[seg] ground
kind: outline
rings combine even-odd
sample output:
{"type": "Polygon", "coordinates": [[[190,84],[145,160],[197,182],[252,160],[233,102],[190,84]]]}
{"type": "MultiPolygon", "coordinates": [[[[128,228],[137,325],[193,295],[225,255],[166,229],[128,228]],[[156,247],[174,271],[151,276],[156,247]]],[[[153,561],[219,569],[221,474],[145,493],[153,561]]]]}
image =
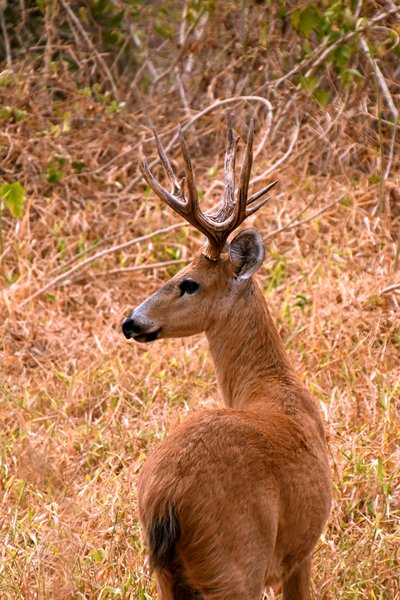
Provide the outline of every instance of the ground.
{"type": "MultiPolygon", "coordinates": [[[[124,315],[186,263],[202,244],[201,237],[172,213],[146,187],[137,167],[142,148],[151,161],[157,156],[149,124],[155,123],[165,145],[174,138],[177,122],[189,123],[186,133],[203,205],[210,208],[218,201],[222,186],[226,123],[215,80],[190,115],[181,105],[178,86],[172,95],[142,96],[142,103],[113,104],[110,97],[78,84],[61,63],[50,73],[39,72],[33,64],[24,63],[0,74],[2,101],[12,112],[2,113],[1,152],[2,182],[23,184],[26,201],[19,218],[3,203],[1,216],[0,369],[0,487],[0,596],[6,598],[126,598],[155,599],[155,586],[146,566],[146,555],[136,515],[136,484],[138,473],[148,454],[193,410],[219,405],[218,392],[205,338],[159,341],[142,347],[124,339],[120,328],[124,315]],[[213,111],[199,113],[214,103],[213,111]]],[[[323,108],[300,87],[269,95],[270,106],[259,100],[240,100],[231,104],[236,133],[245,137],[250,114],[255,117],[255,190],[275,178],[279,180],[269,204],[249,222],[264,235],[266,259],[258,277],[293,364],[318,400],[326,425],[333,480],[334,498],[331,515],[314,553],[311,599],[369,599],[394,600],[400,598],[400,390],[399,251],[400,227],[398,154],[392,154],[389,171],[383,177],[382,146],[390,160],[390,147],[374,119],[352,109],[363,106],[364,89],[353,87],[345,104],[340,95],[323,108]]],[[[183,164],[176,142],[168,151],[179,174],[183,164]]],[[[154,171],[162,179],[162,168],[155,164],[154,171]]]]}

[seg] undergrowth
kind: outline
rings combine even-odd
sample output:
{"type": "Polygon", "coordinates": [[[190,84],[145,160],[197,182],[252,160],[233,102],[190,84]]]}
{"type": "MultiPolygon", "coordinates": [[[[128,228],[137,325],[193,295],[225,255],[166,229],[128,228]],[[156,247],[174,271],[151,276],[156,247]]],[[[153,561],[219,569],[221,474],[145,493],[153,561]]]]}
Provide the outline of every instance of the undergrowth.
{"type": "Polygon", "coordinates": [[[147,600],[156,597],[137,520],[135,487],[139,470],[151,450],[193,410],[218,405],[218,392],[204,337],[158,342],[148,346],[129,345],[120,332],[124,314],[177,271],[201,247],[202,239],[166,209],[145,185],[136,167],[143,151],[162,180],[151,129],[155,125],[179,174],[183,166],[176,142],[176,126],[182,123],[193,160],[202,204],[210,209],[220,198],[225,144],[225,107],[233,111],[235,132],[245,139],[249,117],[256,119],[254,189],[276,177],[279,181],[270,203],[253,221],[265,236],[266,260],[258,277],[293,362],[319,402],[326,423],[334,485],[333,511],[313,557],[312,599],[399,599],[400,521],[400,339],[399,312],[400,210],[398,124],[399,84],[398,7],[392,2],[192,2],[167,4],[111,1],[70,2],[3,3],[0,9],[2,68],[0,75],[0,432],[0,596],[9,599],[124,598],[147,600]]]}

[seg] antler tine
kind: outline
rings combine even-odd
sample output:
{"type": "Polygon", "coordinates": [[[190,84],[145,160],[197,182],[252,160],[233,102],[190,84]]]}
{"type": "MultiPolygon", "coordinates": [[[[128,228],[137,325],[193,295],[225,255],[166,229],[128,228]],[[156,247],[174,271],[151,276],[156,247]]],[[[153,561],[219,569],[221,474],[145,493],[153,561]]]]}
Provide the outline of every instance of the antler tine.
{"type": "Polygon", "coordinates": [[[240,174],[238,194],[233,221],[233,229],[235,228],[244,221],[247,215],[246,210],[246,206],[248,190],[253,159],[253,148],[254,126],[254,122],[251,118],[248,131],[247,141],[240,174]]]}
{"type": "Polygon", "coordinates": [[[190,156],[183,133],[182,127],[179,125],[178,132],[179,140],[184,161],[185,166],[186,182],[188,189],[188,204],[192,212],[197,216],[202,217],[202,215],[199,209],[198,195],[196,186],[195,184],[193,170],[190,156]]]}
{"type": "Polygon", "coordinates": [[[155,178],[151,172],[148,164],[146,159],[144,158],[139,164],[140,169],[144,178],[149,186],[159,198],[163,200],[174,210],[183,216],[182,205],[180,201],[173,195],[164,188],[155,178]]]}
{"type": "Polygon", "coordinates": [[[178,181],[166,155],[156,131],[154,131],[159,157],[173,186],[173,193],[166,190],[154,177],[145,158],[141,161],[140,166],[141,171],[147,183],[158,197],[165,202],[177,213],[207,237],[209,244],[206,255],[215,260],[219,251],[218,236],[213,230],[213,223],[209,222],[201,212],[199,208],[198,197],[197,191],[195,186],[192,166],[188,149],[181,129],[179,135],[180,142],[185,164],[186,179],[188,187],[188,200],[186,200],[183,191],[184,178],[181,186],[178,181]]]}
{"type": "Polygon", "coordinates": [[[248,206],[253,203],[264,195],[278,183],[278,179],[268,184],[264,189],[260,190],[247,199],[247,206],[248,206]]]}
{"type": "Polygon", "coordinates": [[[239,187],[239,202],[241,205],[244,204],[244,209],[246,204],[249,184],[251,171],[253,160],[253,149],[254,127],[254,121],[252,118],[250,121],[245,152],[242,166],[240,174],[239,187]]]}
{"type": "Polygon", "coordinates": [[[230,112],[227,112],[227,125],[228,129],[227,136],[227,146],[224,163],[224,194],[223,203],[218,215],[218,220],[225,220],[236,204],[235,197],[235,169],[237,145],[240,137],[234,137],[232,123],[232,117],[230,112]]]}
{"type": "Polygon", "coordinates": [[[172,193],[181,197],[183,196],[181,187],[178,181],[172,168],[162,145],[156,129],[153,129],[153,132],[155,139],[159,156],[159,157],[170,180],[173,186],[172,193]]]}
{"type": "Polygon", "coordinates": [[[246,214],[246,218],[250,216],[256,212],[270,201],[271,197],[269,196],[268,196],[255,205],[250,208],[247,209],[246,214]]]}

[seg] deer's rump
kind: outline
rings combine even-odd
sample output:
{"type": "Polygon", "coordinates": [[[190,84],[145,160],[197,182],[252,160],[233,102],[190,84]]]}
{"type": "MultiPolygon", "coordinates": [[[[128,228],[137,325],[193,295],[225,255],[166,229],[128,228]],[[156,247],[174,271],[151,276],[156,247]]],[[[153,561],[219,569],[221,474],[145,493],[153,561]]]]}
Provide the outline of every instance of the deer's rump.
{"type": "Polygon", "coordinates": [[[222,589],[221,576],[237,582],[239,588],[245,579],[270,585],[281,580],[283,572],[288,573],[309,554],[317,541],[329,512],[330,502],[330,476],[323,443],[316,428],[304,427],[292,418],[280,412],[270,411],[261,416],[249,411],[222,409],[194,414],[159,446],[142,469],[138,490],[139,512],[149,547],[152,566],[155,570],[183,569],[185,581],[200,591],[222,589]]]}

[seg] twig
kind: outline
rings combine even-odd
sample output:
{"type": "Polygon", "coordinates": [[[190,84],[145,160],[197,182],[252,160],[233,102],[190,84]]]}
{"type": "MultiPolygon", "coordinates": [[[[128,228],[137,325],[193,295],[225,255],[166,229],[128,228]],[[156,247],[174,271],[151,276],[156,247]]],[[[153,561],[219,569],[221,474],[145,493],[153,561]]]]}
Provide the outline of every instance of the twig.
{"type": "Polygon", "coordinates": [[[360,43],[361,47],[372,67],[374,71],[380,87],[385,98],[388,106],[393,116],[396,124],[399,116],[399,112],[395,105],[392,97],[389,90],[384,77],[376,61],[372,56],[369,48],[364,36],[360,36],[360,43]]]}
{"type": "Polygon", "coordinates": [[[175,67],[177,65],[187,49],[187,43],[190,35],[196,27],[202,17],[203,17],[204,11],[201,11],[197,17],[195,21],[189,28],[187,32],[183,43],[176,57],[168,67],[160,74],[156,77],[152,83],[152,87],[154,90],[155,85],[168,75],[175,67]]]}
{"type": "MultiPolygon", "coordinates": [[[[398,124],[399,112],[395,105],[385,79],[381,70],[375,59],[372,56],[368,45],[364,37],[365,36],[360,36],[360,45],[375,74],[376,80],[384,96],[389,109],[393,117],[394,123],[398,124]]],[[[392,133],[388,160],[383,175],[384,182],[388,178],[392,164],[395,140],[397,127],[394,127],[392,133]]],[[[379,111],[379,117],[381,112],[379,111]]]]}
{"type": "Polygon", "coordinates": [[[67,178],[72,176],[79,177],[86,177],[90,175],[94,175],[101,172],[112,164],[120,159],[125,156],[129,154],[141,146],[142,142],[141,141],[129,147],[113,157],[107,162],[93,170],[89,171],[84,171],[81,173],[76,173],[67,177],[65,177],[63,181],[67,180],[67,178]]]}
{"type": "Polygon", "coordinates": [[[397,271],[398,267],[399,269],[400,255],[400,233],[399,231],[398,237],[396,251],[394,263],[394,271],[397,271]]]}
{"type": "MultiPolygon", "coordinates": [[[[138,49],[142,49],[142,43],[133,26],[131,22],[129,25],[129,32],[132,39],[135,45],[138,49]]],[[[145,62],[150,75],[154,80],[157,76],[157,71],[149,57],[146,57],[145,62]]],[[[165,45],[166,40],[161,43],[161,44],[157,51],[158,51],[165,45]]]]}
{"type": "Polygon", "coordinates": [[[393,159],[395,143],[397,129],[397,125],[396,127],[393,127],[392,131],[388,158],[383,177],[385,181],[388,177],[390,172],[393,159]]]}
{"type": "Polygon", "coordinates": [[[171,260],[149,264],[137,265],[137,266],[122,268],[114,269],[102,272],[97,272],[94,274],[96,277],[100,276],[117,274],[134,272],[168,267],[168,266],[180,264],[188,264],[190,261],[190,259],[178,259],[174,260],[171,260]]]}
{"type": "Polygon", "coordinates": [[[182,13],[180,21],[181,21],[180,24],[178,38],[178,42],[180,47],[183,47],[185,43],[186,37],[187,37],[185,32],[187,19],[187,1],[185,1],[182,9],[182,13]]]}
{"type": "Polygon", "coordinates": [[[3,34],[7,66],[10,69],[14,68],[13,67],[11,53],[11,49],[7,30],[4,15],[3,7],[4,6],[0,5],[0,21],[2,33],[3,34]]]}
{"type": "MultiPolygon", "coordinates": [[[[174,70],[175,72],[175,76],[178,90],[181,101],[187,118],[191,119],[191,113],[185,90],[180,72],[178,66],[176,66],[174,70]]],[[[194,129],[192,133],[195,133],[194,129]]]]}
{"type": "Polygon", "coordinates": [[[353,17],[354,19],[358,19],[361,11],[362,7],[363,0],[357,0],[357,3],[354,12],[353,17]]]}
{"type": "MultiPolygon", "coordinates": [[[[265,241],[275,236],[280,233],[303,225],[311,221],[317,217],[324,213],[334,206],[340,202],[345,198],[347,194],[344,194],[318,211],[314,213],[305,219],[301,220],[297,220],[307,209],[311,204],[311,203],[304,209],[297,214],[285,225],[267,234],[263,239],[265,241]]],[[[315,200],[313,198],[312,204],[315,200]]]]}
{"type": "MultiPolygon", "coordinates": [[[[130,84],[127,92],[125,98],[125,102],[128,103],[131,97],[134,93],[138,95],[137,85],[141,77],[144,70],[147,69],[150,76],[153,81],[157,76],[157,71],[153,64],[152,60],[147,54],[147,49],[144,53],[144,59],[143,63],[137,71],[133,79],[130,84]]],[[[140,50],[142,49],[142,44],[139,37],[136,33],[132,24],[129,24],[129,33],[136,47],[140,50]]],[[[161,51],[167,43],[167,40],[164,40],[158,47],[154,52],[160,53],[161,51]]]]}
{"type": "MultiPolygon", "coordinates": [[[[260,102],[267,108],[268,114],[268,122],[267,131],[269,129],[273,111],[272,105],[266,98],[258,96],[239,96],[235,97],[229,98],[223,100],[219,100],[215,102],[190,119],[187,123],[182,126],[182,130],[185,130],[191,127],[191,125],[210,112],[219,107],[237,103],[241,101],[260,102]]],[[[164,151],[168,152],[178,139],[178,134],[177,132],[166,147],[164,151]]]]}
{"type": "Polygon", "coordinates": [[[68,3],[64,0],[60,0],[60,2],[79,31],[84,39],[88,47],[93,53],[95,55],[96,59],[102,68],[112,88],[115,99],[119,100],[119,95],[118,90],[115,83],[112,75],[105,62],[101,56],[77,17],[73,11],[68,3]]]}
{"type": "Polygon", "coordinates": [[[299,121],[296,112],[296,126],[293,134],[288,148],[284,155],[279,158],[276,162],[260,175],[250,180],[250,185],[251,185],[265,178],[286,160],[291,154],[295,144],[297,141],[300,128],[299,121]]]}
{"type": "Polygon", "coordinates": [[[106,255],[116,252],[141,242],[154,238],[155,236],[164,234],[176,229],[182,228],[187,223],[179,223],[156,231],[152,233],[103,250],[88,258],[82,262],[76,265],[67,271],[52,279],[51,281],[24,300],[19,306],[21,308],[40,295],[69,277],[73,274],[106,255]]]}
{"type": "Polygon", "coordinates": [[[380,294],[384,294],[389,293],[396,290],[400,290],[400,283],[396,283],[398,284],[392,284],[386,287],[381,290],[380,294]]]}
{"type": "Polygon", "coordinates": [[[66,268],[71,264],[75,262],[84,256],[93,252],[99,248],[99,246],[103,245],[107,242],[109,242],[117,237],[123,236],[123,232],[121,232],[107,238],[101,240],[96,244],[88,247],[83,250],[64,263],[58,266],[51,270],[48,274],[51,275],[58,273],[66,268]]]}

